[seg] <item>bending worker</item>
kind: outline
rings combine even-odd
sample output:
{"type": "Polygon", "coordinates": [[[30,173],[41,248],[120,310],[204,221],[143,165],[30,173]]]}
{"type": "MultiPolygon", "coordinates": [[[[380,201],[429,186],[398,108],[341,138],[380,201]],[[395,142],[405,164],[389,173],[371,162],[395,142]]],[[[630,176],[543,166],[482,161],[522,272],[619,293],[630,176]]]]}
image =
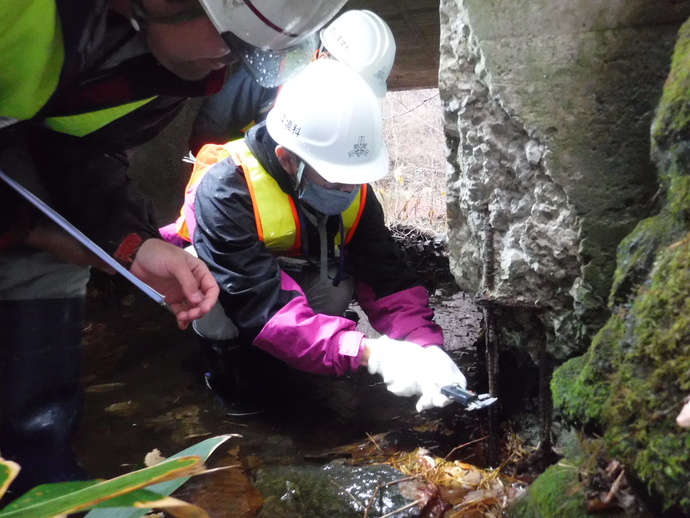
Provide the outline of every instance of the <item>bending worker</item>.
{"type": "MultiPolygon", "coordinates": [[[[443,330],[434,323],[427,292],[407,267],[384,222],[382,208],[367,183],[383,178],[388,168],[388,155],[382,139],[382,123],[378,100],[363,78],[345,65],[335,60],[317,60],[284,86],[266,121],[252,128],[244,139],[202,148],[190,185],[196,187],[195,220],[180,221],[180,235],[192,240],[198,256],[206,262],[221,288],[219,303],[209,315],[193,323],[210,360],[209,386],[220,394],[234,413],[249,412],[262,380],[266,379],[266,353],[295,368],[309,372],[340,375],[365,367],[373,374],[381,374],[391,392],[403,396],[419,396],[417,410],[446,405],[450,400],[440,393],[439,384],[466,384],[464,376],[443,349],[443,330]],[[354,295],[381,338],[368,338],[356,329],[356,323],[342,316],[354,295]]],[[[182,214],[192,215],[187,206],[182,214]]]]}
{"type": "MultiPolygon", "coordinates": [[[[138,277],[165,296],[181,328],[208,312],[216,301],[219,288],[204,263],[160,239],[150,200],[141,195],[126,174],[131,149],[154,137],[175,117],[188,97],[211,95],[222,87],[228,63],[241,61],[258,79],[277,84],[309,62],[318,45],[317,30],[339,10],[346,0],[255,0],[251,3],[220,0],[28,0],[0,2],[0,169],[33,191],[138,277]]],[[[78,364],[88,266],[104,267],[85,248],[50,223],[0,181],[0,345],[0,454],[21,465],[19,476],[10,488],[10,498],[40,483],[74,480],[86,477],[70,449],[81,406],[78,364]]]]}

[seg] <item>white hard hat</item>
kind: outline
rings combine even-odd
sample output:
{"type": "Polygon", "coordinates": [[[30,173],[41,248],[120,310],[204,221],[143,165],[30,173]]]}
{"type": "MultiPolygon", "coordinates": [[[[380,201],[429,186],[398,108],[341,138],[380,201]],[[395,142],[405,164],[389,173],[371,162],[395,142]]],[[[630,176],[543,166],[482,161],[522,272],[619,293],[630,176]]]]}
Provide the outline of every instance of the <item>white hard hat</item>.
{"type": "Polygon", "coordinates": [[[346,65],[335,60],[316,60],[310,64],[298,75],[283,86],[272,109],[267,116],[267,129],[272,138],[279,144],[297,155],[308,164],[322,177],[329,182],[347,184],[362,184],[375,181],[385,176],[388,170],[388,155],[382,135],[382,117],[377,97],[361,76],[346,65]]]}
{"type": "Polygon", "coordinates": [[[321,41],[325,48],[334,58],[345,63],[359,73],[370,85],[378,97],[383,97],[387,91],[386,82],[394,63],[396,48],[394,37],[388,25],[376,14],[367,10],[350,10],[339,16],[321,32],[321,41]]]}
{"type": "Polygon", "coordinates": [[[278,86],[298,72],[311,61],[318,46],[318,30],[336,14],[347,0],[199,0],[214,25],[234,52],[238,53],[256,81],[266,87],[278,86]]]}

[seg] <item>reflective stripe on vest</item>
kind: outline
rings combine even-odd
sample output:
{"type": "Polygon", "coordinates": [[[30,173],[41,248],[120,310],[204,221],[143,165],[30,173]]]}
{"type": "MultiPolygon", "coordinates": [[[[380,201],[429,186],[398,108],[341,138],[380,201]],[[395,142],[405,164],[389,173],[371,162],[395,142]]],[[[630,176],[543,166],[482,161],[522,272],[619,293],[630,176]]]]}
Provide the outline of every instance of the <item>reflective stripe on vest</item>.
{"type": "Polygon", "coordinates": [[[9,117],[23,120],[30,119],[43,107],[57,88],[64,59],[64,53],[61,26],[58,20],[55,0],[31,0],[13,1],[7,0],[0,3],[0,117],[9,117]]]}
{"type": "Polygon", "coordinates": [[[301,250],[301,227],[298,213],[293,199],[282,190],[274,178],[268,174],[251,152],[243,139],[225,144],[236,162],[242,167],[245,175],[252,201],[257,230],[259,238],[271,252],[286,252],[290,255],[299,254],[301,250]]]}
{"type": "Polygon", "coordinates": [[[54,117],[46,119],[46,124],[54,130],[59,132],[81,137],[93,132],[115,120],[140,107],[156,98],[151,96],[151,98],[105,109],[72,116],[54,117]]]}
{"type": "MultiPolygon", "coordinates": [[[[299,215],[293,199],[283,191],[273,177],[265,171],[246,145],[243,138],[221,146],[213,145],[204,146],[200,151],[185,193],[192,192],[212,165],[230,155],[237,164],[243,168],[252,201],[258,236],[271,252],[278,253],[283,252],[289,255],[301,255],[301,228],[299,215]]],[[[362,185],[358,195],[349,208],[342,214],[345,231],[345,244],[349,243],[361,218],[367,195],[367,185],[362,185]]],[[[177,221],[177,233],[184,239],[191,242],[183,210],[181,214],[177,221]]],[[[340,244],[340,234],[336,238],[336,244],[340,244]]]]}
{"type": "MultiPolygon", "coordinates": [[[[345,244],[348,244],[351,240],[360,221],[366,202],[368,191],[368,184],[364,184],[360,186],[358,195],[348,209],[342,213],[343,222],[345,230],[345,244]]],[[[341,244],[340,234],[337,234],[335,241],[336,246],[341,244]]]]}

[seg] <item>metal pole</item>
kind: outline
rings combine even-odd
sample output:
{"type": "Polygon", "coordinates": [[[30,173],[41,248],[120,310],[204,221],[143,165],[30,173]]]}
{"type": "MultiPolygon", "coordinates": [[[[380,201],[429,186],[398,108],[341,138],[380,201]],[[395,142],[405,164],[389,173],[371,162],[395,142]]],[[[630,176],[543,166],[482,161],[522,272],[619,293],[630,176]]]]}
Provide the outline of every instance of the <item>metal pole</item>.
{"type": "MultiPolygon", "coordinates": [[[[495,404],[489,407],[489,422],[488,461],[491,466],[497,465],[498,461],[500,422],[500,404],[498,376],[499,372],[498,355],[498,342],[496,330],[495,305],[489,300],[488,304],[484,304],[482,308],[484,318],[487,372],[488,377],[489,393],[491,397],[499,398],[495,404]]],[[[490,300],[494,287],[495,258],[494,245],[494,234],[490,219],[490,214],[487,207],[485,211],[485,218],[483,256],[483,290],[490,300]]]]}
{"type": "Polygon", "coordinates": [[[546,331],[543,324],[537,315],[533,314],[532,320],[535,328],[539,334],[539,398],[540,428],[539,435],[540,441],[539,448],[542,458],[547,459],[552,452],[552,443],[551,438],[553,414],[553,402],[550,384],[553,373],[553,357],[548,351],[546,345],[546,331]]]}

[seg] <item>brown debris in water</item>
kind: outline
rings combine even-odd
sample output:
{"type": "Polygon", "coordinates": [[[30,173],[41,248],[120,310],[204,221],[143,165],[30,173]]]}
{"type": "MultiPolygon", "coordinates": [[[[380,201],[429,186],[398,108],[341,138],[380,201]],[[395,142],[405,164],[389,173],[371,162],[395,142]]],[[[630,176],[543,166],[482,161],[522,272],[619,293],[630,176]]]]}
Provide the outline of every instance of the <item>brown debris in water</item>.
{"type": "MultiPolygon", "coordinates": [[[[420,448],[411,453],[400,454],[390,459],[387,463],[409,476],[417,478],[425,482],[423,492],[428,495],[428,502],[435,498],[439,501],[433,505],[438,508],[445,504],[443,513],[438,515],[447,518],[460,517],[488,517],[499,516],[504,508],[527,489],[523,484],[502,473],[501,469],[485,469],[459,461],[450,461],[430,455],[428,451],[420,448]]],[[[422,516],[436,516],[430,514],[422,516]]]]}

